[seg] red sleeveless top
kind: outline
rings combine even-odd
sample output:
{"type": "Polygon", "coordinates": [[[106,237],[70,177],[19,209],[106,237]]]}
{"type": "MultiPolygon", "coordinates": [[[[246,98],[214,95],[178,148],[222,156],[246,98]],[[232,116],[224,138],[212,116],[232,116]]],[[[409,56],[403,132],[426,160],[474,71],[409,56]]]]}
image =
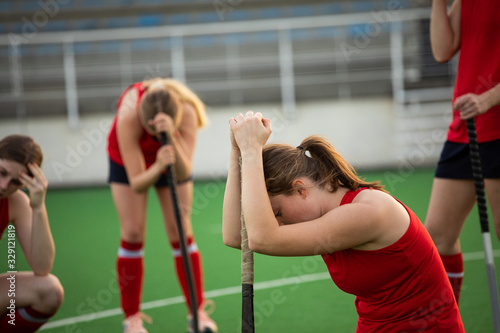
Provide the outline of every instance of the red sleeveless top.
{"type": "Polygon", "coordinates": [[[2,237],[3,233],[7,227],[9,223],[9,211],[8,198],[1,198],[0,201],[0,240],[2,237]]]}
{"type": "MultiPolygon", "coordinates": [[[[500,0],[461,0],[461,42],[457,76],[453,96],[453,104],[456,98],[468,93],[480,94],[492,88],[500,82],[500,0]]],[[[475,118],[478,142],[485,142],[500,139],[500,104],[475,118]]],[[[448,140],[453,142],[468,143],[466,122],[460,119],[459,111],[453,111],[453,118],[449,126],[448,140]]]]}
{"type": "MultiPolygon", "coordinates": [[[[465,332],[457,305],[454,298],[453,292],[437,250],[425,228],[418,218],[410,209],[400,202],[411,217],[409,228],[401,238],[393,244],[378,250],[369,251],[349,249],[322,255],[334,283],[343,291],[355,295],[355,306],[359,316],[356,333],[374,332],[394,333],[407,332],[452,332],[456,333],[465,332]]],[[[340,205],[349,204],[361,190],[347,192],[340,205]]]]}
{"type": "MultiPolygon", "coordinates": [[[[155,137],[151,135],[144,129],[139,141],[140,146],[145,159],[146,167],[152,166],[156,159],[156,154],[162,143],[155,137]]],[[[117,115],[116,115],[108,135],[108,141],[107,152],[111,161],[123,166],[123,162],[119,147],[117,136],[117,115]]],[[[142,82],[131,84],[122,94],[117,105],[117,113],[125,95],[130,89],[136,89],[138,93],[137,107],[138,107],[141,99],[146,90],[142,86],[142,82]]]]}

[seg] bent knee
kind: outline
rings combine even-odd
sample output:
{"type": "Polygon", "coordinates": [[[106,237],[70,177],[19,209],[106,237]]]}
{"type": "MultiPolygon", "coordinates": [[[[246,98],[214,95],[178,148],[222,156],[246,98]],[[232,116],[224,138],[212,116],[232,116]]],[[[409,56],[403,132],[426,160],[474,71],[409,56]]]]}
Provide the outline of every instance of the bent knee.
{"type": "Polygon", "coordinates": [[[55,313],[59,309],[62,304],[64,297],[64,290],[62,285],[59,280],[55,275],[50,274],[42,277],[37,277],[37,279],[40,279],[39,289],[40,301],[40,305],[44,308],[47,313],[55,313]]]}
{"type": "Polygon", "coordinates": [[[452,232],[445,230],[441,228],[434,228],[430,226],[426,225],[427,230],[433,241],[437,249],[440,254],[449,254],[457,252],[460,248],[459,238],[452,232]]]}
{"type": "Polygon", "coordinates": [[[144,241],[144,232],[143,230],[135,229],[130,229],[128,230],[122,230],[121,233],[121,237],[124,241],[132,243],[139,243],[144,241]]]}

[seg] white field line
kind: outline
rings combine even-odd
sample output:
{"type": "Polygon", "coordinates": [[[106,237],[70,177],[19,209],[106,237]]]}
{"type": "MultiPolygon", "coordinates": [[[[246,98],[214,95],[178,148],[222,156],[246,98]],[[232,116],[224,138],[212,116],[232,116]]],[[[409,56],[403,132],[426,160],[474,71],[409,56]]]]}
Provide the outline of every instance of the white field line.
{"type": "MultiPolygon", "coordinates": [[[[329,272],[310,274],[262,282],[258,282],[254,284],[254,290],[261,290],[289,285],[316,281],[330,279],[329,272]]],[[[68,318],[58,320],[50,322],[44,325],[40,330],[44,330],[68,325],[100,319],[122,314],[121,307],[107,310],[68,318]]],[[[161,307],[182,303],[184,302],[184,298],[180,296],[170,298],[147,302],[140,304],[143,310],[161,307]]],[[[204,292],[206,298],[213,298],[241,293],[241,286],[236,286],[204,292]]],[[[484,251],[465,253],[463,255],[464,261],[468,261],[484,259],[484,251]]],[[[493,251],[494,257],[500,257],[500,248],[493,251]]]]}

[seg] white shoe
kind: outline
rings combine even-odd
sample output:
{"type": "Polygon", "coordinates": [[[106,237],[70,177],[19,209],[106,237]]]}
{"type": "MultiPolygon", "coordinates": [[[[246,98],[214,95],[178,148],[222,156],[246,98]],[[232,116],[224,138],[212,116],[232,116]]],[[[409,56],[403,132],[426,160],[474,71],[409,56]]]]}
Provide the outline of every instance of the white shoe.
{"type": "Polygon", "coordinates": [[[143,326],[143,320],[150,324],[152,323],[152,318],[147,315],[141,312],[137,312],[137,313],[133,315],[126,318],[123,322],[123,332],[126,333],[148,333],[148,332],[143,326]]]}
{"type": "MultiPolygon", "coordinates": [[[[198,310],[198,331],[201,333],[215,333],[219,331],[216,324],[213,320],[209,318],[209,314],[213,313],[215,309],[215,304],[212,300],[207,300],[202,304],[198,310]],[[207,312],[205,309],[208,306],[210,306],[207,312]]],[[[193,324],[193,319],[191,314],[188,314],[188,326],[187,333],[194,333],[193,324]]]]}

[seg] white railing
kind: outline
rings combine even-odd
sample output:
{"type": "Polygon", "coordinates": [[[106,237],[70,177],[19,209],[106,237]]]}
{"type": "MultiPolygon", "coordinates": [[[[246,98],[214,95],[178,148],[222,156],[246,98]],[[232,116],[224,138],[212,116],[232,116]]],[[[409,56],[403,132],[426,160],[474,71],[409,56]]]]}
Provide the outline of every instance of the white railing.
{"type": "MultiPolygon", "coordinates": [[[[211,23],[186,25],[78,31],[20,34],[9,33],[0,36],[0,47],[8,48],[10,61],[9,65],[11,92],[0,93],[0,101],[5,100],[15,101],[17,106],[17,116],[23,118],[26,113],[23,74],[23,57],[20,50],[24,45],[56,44],[62,46],[66,107],[69,124],[73,129],[78,127],[80,114],[78,101],[79,93],[77,65],[75,58],[75,44],[85,42],[133,41],[144,39],[168,39],[170,44],[170,67],[174,78],[185,82],[188,63],[185,54],[185,38],[200,36],[228,36],[232,34],[242,34],[264,32],[277,32],[278,63],[282,110],[287,117],[291,118],[295,117],[296,101],[296,75],[294,71],[294,56],[292,32],[299,29],[308,29],[338,27],[343,28],[358,24],[365,24],[365,31],[355,32],[351,43],[343,36],[339,41],[335,38],[337,56],[335,58],[336,80],[340,82],[338,96],[350,96],[349,88],[341,83],[354,74],[349,71],[349,55],[355,55],[368,48],[371,39],[381,35],[384,27],[389,27],[389,44],[385,46],[390,48],[391,79],[394,99],[400,103],[405,103],[405,74],[403,32],[404,24],[422,19],[429,18],[430,13],[428,9],[389,9],[381,11],[351,14],[345,14],[298,18],[260,20],[256,21],[211,23]]],[[[125,42],[120,48],[118,70],[122,86],[132,80],[132,62],[130,49],[125,42]]],[[[222,62],[237,68],[245,58],[237,52],[232,54],[230,45],[226,45],[226,57],[222,62]]],[[[243,86],[238,70],[228,70],[228,82],[237,82],[243,86]]],[[[377,80],[376,75],[372,78],[365,76],[360,80],[377,80]]]]}

